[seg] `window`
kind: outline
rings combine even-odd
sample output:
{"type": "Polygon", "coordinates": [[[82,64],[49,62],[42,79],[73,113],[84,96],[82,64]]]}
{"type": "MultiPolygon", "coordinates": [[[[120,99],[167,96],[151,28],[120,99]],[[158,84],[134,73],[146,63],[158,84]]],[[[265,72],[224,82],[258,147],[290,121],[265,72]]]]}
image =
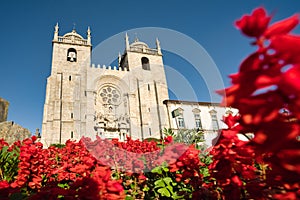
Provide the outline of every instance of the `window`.
{"type": "Polygon", "coordinates": [[[108,85],[101,88],[99,92],[99,95],[102,101],[102,103],[107,104],[114,105],[118,105],[120,103],[121,99],[121,95],[120,91],[116,88],[112,86],[108,85]]]}
{"type": "Polygon", "coordinates": [[[69,75],[69,81],[73,80],[72,79],[71,75],[70,77],[69,75]]]}
{"type": "Polygon", "coordinates": [[[71,137],[73,140],[73,131],[71,131],[71,137]]]}
{"type": "Polygon", "coordinates": [[[178,108],[176,109],[171,112],[173,118],[175,118],[177,128],[183,128],[185,127],[183,115],[183,110],[182,108],[178,108]]]}
{"type": "Polygon", "coordinates": [[[71,113],[71,119],[73,119],[73,113],[71,113]]]}
{"type": "Polygon", "coordinates": [[[172,117],[175,118],[176,122],[177,128],[185,128],[184,118],[183,116],[183,112],[184,110],[183,109],[179,107],[179,108],[176,109],[171,112],[172,113],[172,117]]]}
{"type": "Polygon", "coordinates": [[[194,115],[196,128],[201,129],[202,129],[202,125],[200,115],[200,113],[195,113],[194,115]]]}
{"type": "Polygon", "coordinates": [[[212,121],[212,129],[215,130],[219,130],[219,127],[217,117],[217,112],[215,110],[211,110],[210,113],[212,121]]]}
{"type": "Polygon", "coordinates": [[[141,59],[142,65],[142,69],[146,70],[150,70],[150,68],[149,59],[145,57],[142,57],[141,59]]]}
{"type": "Polygon", "coordinates": [[[74,62],[78,61],[77,60],[77,53],[75,49],[74,48],[70,48],[69,50],[68,48],[67,57],[67,61],[74,62]]]}
{"type": "Polygon", "coordinates": [[[178,127],[180,128],[184,128],[185,126],[184,119],[182,115],[181,115],[177,118],[178,120],[178,127]]]}
{"type": "Polygon", "coordinates": [[[151,136],[151,128],[149,128],[149,136],[151,136]]]}
{"type": "Polygon", "coordinates": [[[193,109],[192,111],[194,115],[195,123],[195,127],[198,129],[202,129],[202,124],[200,114],[201,110],[197,108],[193,109]]]}

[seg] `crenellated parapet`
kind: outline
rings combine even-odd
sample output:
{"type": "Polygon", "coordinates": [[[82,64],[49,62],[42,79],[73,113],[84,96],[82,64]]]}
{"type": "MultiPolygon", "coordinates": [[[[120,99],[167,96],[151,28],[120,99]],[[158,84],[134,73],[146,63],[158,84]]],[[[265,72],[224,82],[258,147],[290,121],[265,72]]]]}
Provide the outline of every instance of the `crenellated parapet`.
{"type": "Polygon", "coordinates": [[[120,71],[125,72],[130,71],[126,69],[128,68],[123,68],[115,66],[109,66],[97,64],[96,66],[96,64],[92,64],[90,68],[93,69],[98,69],[103,71],[107,70],[108,71],[120,71]]]}

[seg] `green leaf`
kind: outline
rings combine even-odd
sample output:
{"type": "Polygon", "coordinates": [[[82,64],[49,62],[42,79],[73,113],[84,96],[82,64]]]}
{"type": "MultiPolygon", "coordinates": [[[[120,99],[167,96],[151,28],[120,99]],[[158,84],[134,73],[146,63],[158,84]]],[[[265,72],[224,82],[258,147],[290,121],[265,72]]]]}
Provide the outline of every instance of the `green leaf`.
{"type": "Polygon", "coordinates": [[[206,177],[210,176],[209,170],[206,166],[205,168],[201,168],[200,171],[200,173],[204,176],[202,177],[206,177]]]}
{"type": "Polygon", "coordinates": [[[165,187],[165,184],[163,180],[161,179],[158,180],[154,182],[155,186],[155,188],[160,187],[165,187]]]}
{"type": "Polygon", "coordinates": [[[175,192],[176,193],[172,193],[174,194],[170,197],[173,199],[183,199],[184,195],[178,196],[179,195],[175,192]]]}
{"type": "Polygon", "coordinates": [[[170,177],[166,177],[162,179],[164,180],[163,181],[168,185],[170,185],[171,182],[173,182],[171,178],[170,177]]]}
{"type": "Polygon", "coordinates": [[[167,167],[162,167],[163,171],[168,172],[169,170],[169,168],[167,167]]]}
{"type": "Polygon", "coordinates": [[[169,184],[166,188],[173,194],[173,187],[170,185],[169,184]]]}
{"type": "Polygon", "coordinates": [[[171,195],[169,191],[165,188],[162,188],[158,189],[158,192],[163,196],[170,197],[171,195]]]}
{"type": "Polygon", "coordinates": [[[7,180],[5,181],[11,182],[17,174],[18,169],[19,157],[19,149],[18,147],[14,147],[11,151],[8,151],[9,147],[8,146],[4,146],[0,151],[0,167],[1,175],[0,179],[7,180]]]}
{"type": "Polygon", "coordinates": [[[153,173],[162,174],[162,171],[160,166],[154,168],[150,171],[153,173]]]}
{"type": "Polygon", "coordinates": [[[148,191],[151,189],[147,186],[146,185],[143,189],[143,191],[147,192],[148,191]]]}
{"type": "Polygon", "coordinates": [[[67,184],[69,183],[58,183],[57,186],[62,188],[64,189],[68,189],[71,187],[67,184]]]}
{"type": "Polygon", "coordinates": [[[134,198],[130,196],[127,196],[126,195],[125,200],[134,200],[134,198]]]}
{"type": "Polygon", "coordinates": [[[192,192],[193,191],[189,188],[183,187],[178,191],[192,192]]]}

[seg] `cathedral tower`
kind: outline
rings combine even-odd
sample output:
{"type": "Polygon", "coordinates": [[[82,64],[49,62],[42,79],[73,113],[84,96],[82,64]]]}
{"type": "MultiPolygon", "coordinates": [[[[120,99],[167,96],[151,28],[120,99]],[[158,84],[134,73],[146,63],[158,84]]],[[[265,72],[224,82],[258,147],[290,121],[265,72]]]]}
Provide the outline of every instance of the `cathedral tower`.
{"type": "Polygon", "coordinates": [[[80,138],[83,130],[85,130],[85,113],[86,107],[84,99],[84,94],[86,82],[86,72],[87,66],[90,66],[91,48],[91,38],[90,29],[87,30],[87,39],[85,39],[73,29],[72,32],[66,34],[60,37],[58,23],[55,27],[53,43],[51,74],[47,80],[46,96],[45,100],[42,130],[42,142],[47,146],[56,143],[65,143],[65,141],[72,138],[76,139],[80,138]]]}
{"type": "Polygon", "coordinates": [[[143,139],[149,137],[162,137],[162,129],[167,126],[167,113],[163,104],[163,101],[169,98],[166,78],[164,68],[161,49],[159,40],[156,38],[156,48],[151,48],[145,43],[141,41],[136,37],[133,43],[129,43],[128,35],[126,33],[125,40],[125,51],[120,60],[120,68],[130,71],[130,92],[129,99],[131,110],[135,113],[131,117],[132,134],[136,133],[135,137],[143,139]]]}

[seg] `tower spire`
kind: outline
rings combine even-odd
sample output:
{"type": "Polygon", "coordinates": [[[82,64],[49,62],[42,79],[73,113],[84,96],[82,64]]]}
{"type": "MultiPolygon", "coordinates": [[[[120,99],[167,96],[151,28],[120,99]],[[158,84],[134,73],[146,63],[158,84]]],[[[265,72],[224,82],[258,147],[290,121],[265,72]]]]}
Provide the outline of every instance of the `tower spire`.
{"type": "Polygon", "coordinates": [[[54,36],[53,40],[56,41],[58,40],[58,33],[59,29],[58,22],[57,22],[55,27],[54,36]]]}
{"type": "Polygon", "coordinates": [[[128,35],[126,31],[125,39],[126,49],[126,51],[130,50],[129,41],[128,35]]]}
{"type": "Polygon", "coordinates": [[[73,26],[73,27],[72,31],[76,31],[76,23],[74,21],[73,26]]]}
{"type": "Polygon", "coordinates": [[[138,33],[135,33],[135,37],[134,42],[139,42],[139,40],[137,34],[138,33]]]}
{"type": "Polygon", "coordinates": [[[158,38],[156,38],[156,43],[157,51],[159,55],[162,55],[160,44],[160,40],[159,42],[158,38]]]}
{"type": "Polygon", "coordinates": [[[121,60],[121,53],[119,51],[118,58],[118,66],[120,66],[121,60]]]}
{"type": "Polygon", "coordinates": [[[88,25],[87,34],[87,44],[90,45],[91,45],[91,31],[89,26],[88,25]]]}

